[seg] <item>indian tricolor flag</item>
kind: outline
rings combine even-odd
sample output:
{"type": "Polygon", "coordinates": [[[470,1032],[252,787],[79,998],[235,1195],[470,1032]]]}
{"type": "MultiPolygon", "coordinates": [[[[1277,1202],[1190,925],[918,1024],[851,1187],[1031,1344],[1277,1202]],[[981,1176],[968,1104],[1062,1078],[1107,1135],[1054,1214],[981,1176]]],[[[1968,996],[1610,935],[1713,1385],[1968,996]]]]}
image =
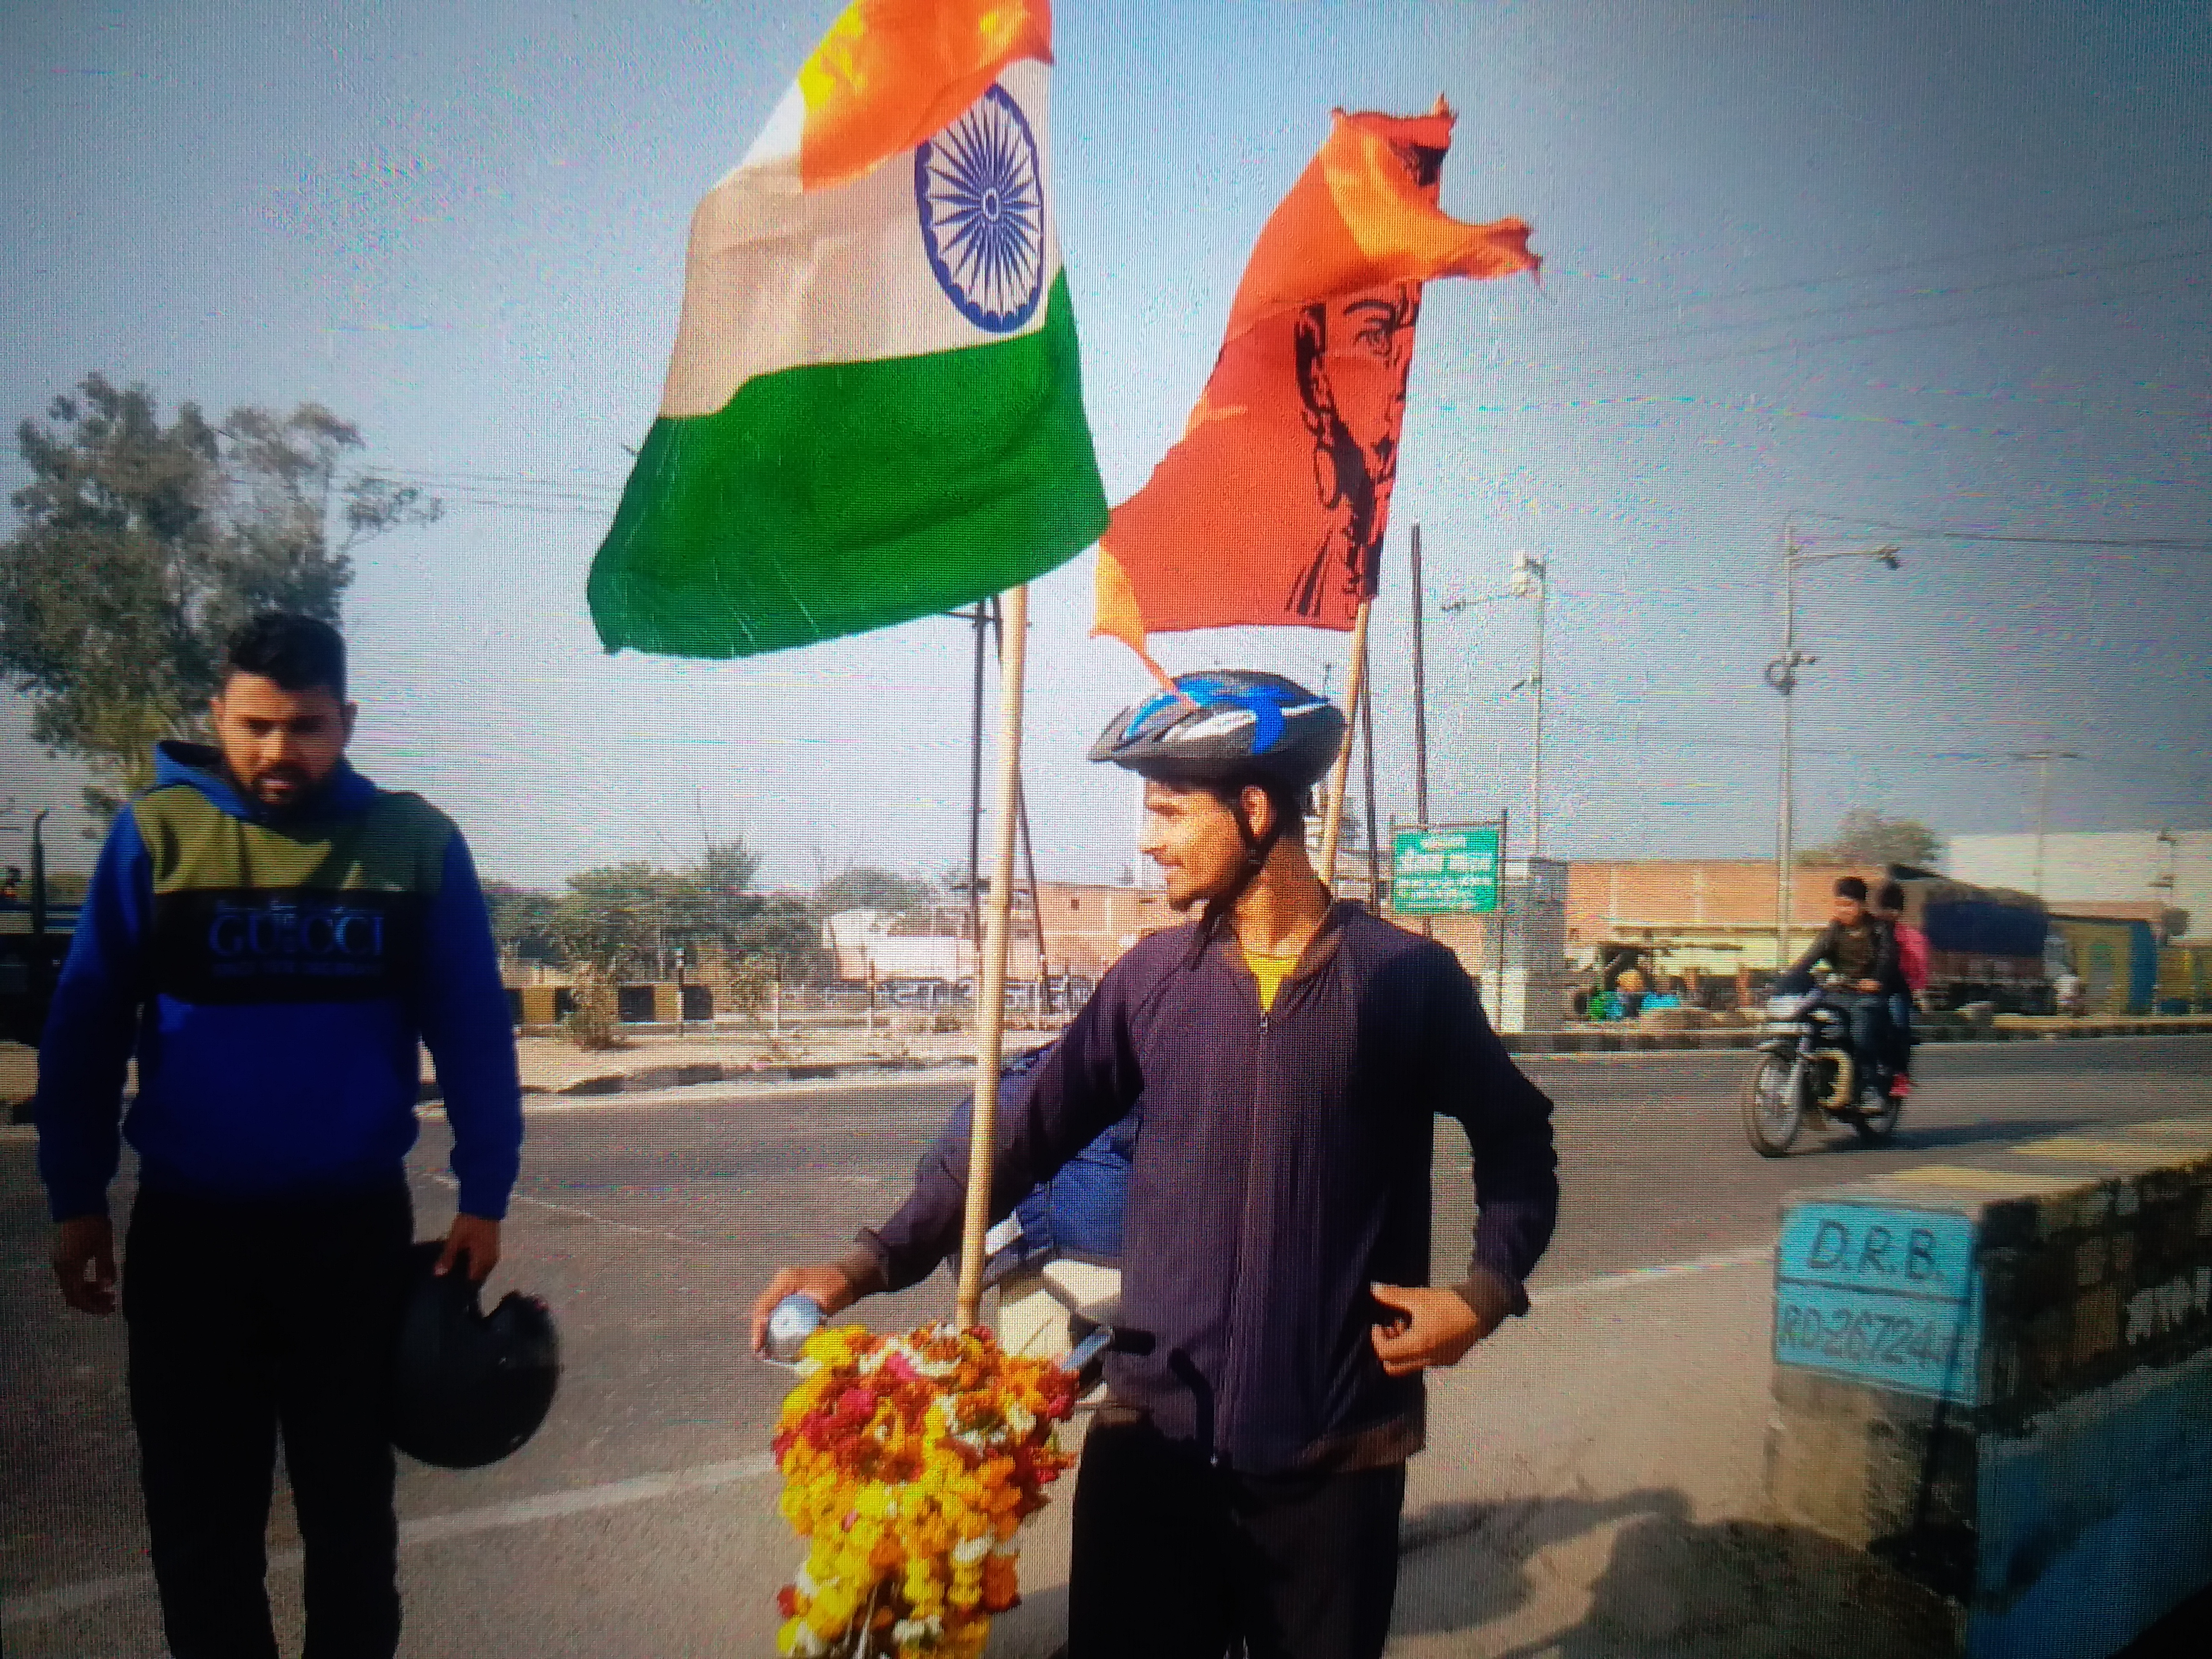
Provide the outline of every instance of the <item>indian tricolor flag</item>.
{"type": "Polygon", "coordinates": [[[1048,100],[1051,24],[1047,0],[855,0],[808,60],[743,161],[706,196],[692,219],[682,315],[660,406],[589,578],[589,603],[604,645],[700,658],[750,655],[833,638],[945,610],[1042,574],[1096,540],[1108,517],[1081,400],[1078,343],[1053,218],[1048,100]]]}

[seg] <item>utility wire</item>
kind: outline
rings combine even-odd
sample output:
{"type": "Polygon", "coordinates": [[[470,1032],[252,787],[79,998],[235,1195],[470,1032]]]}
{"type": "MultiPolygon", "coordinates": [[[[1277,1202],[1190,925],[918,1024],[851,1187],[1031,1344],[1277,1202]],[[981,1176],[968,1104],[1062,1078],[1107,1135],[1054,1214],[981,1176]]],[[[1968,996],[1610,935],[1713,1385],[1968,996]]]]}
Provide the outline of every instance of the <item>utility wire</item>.
{"type": "Polygon", "coordinates": [[[2087,305],[2109,305],[2132,300],[2179,297],[2204,280],[2193,276],[2179,284],[2099,295],[2062,296],[2033,305],[1983,311],[1842,333],[1802,338],[1642,365],[1599,366],[1591,371],[1581,368],[1571,353],[1555,362],[1534,361],[1467,365],[1437,371],[1445,374],[1494,374],[1501,368],[1523,368],[1557,375],[1594,372],[1627,375],[1650,375],[1682,368],[1951,327],[2004,320],[2087,305]]]}
{"type": "Polygon", "coordinates": [[[1993,544],[2212,552],[2212,539],[2195,538],[2067,537],[1985,532],[1810,511],[1800,510],[1794,516],[1895,533],[1956,541],[1993,544]]]}
{"type": "Polygon", "coordinates": [[[1965,286],[1922,290],[1850,301],[1839,305],[1733,321],[1709,323],[1693,330],[1627,340],[1601,339],[1589,342],[1569,360],[1597,352],[1628,350],[1652,345],[1666,345],[1728,332],[1773,327],[1911,304],[2013,290],[2043,283],[2097,276],[2211,256],[2212,246],[2201,246],[2041,274],[2004,277],[1965,286]]]}
{"type": "Polygon", "coordinates": [[[2104,242],[2178,226],[2212,223],[2212,211],[2197,211],[2153,220],[2131,222],[2069,236],[1986,247],[1960,253],[1926,256],[1826,276],[1764,284],[1610,312],[1610,320],[1672,314],[1690,307],[1723,305],[1747,299],[1832,287],[1952,264],[1966,264],[2038,252],[2094,242],[2104,242]]]}

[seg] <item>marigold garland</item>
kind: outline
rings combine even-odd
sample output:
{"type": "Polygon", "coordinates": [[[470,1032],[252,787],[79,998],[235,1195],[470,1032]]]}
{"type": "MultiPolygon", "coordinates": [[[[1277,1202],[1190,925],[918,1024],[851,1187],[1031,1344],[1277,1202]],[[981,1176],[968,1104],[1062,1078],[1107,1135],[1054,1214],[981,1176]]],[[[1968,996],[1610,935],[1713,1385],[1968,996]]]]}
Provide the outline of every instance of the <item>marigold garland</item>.
{"type": "Polygon", "coordinates": [[[903,1337],[878,1336],[854,1325],[822,1329],[808,1339],[798,1366],[801,1378],[783,1403],[772,1449],[785,1483],[780,1510],[811,1548],[793,1581],[779,1591],[778,1653],[805,1659],[840,1653],[854,1659],[979,1659],[994,1615],[1017,1604],[1017,1538],[1021,1522],[1047,1502],[1042,1489],[1070,1465],[1053,1431],[1072,1407],[1075,1380],[1051,1361],[1008,1357],[983,1327],[958,1332],[933,1323],[903,1337]]]}

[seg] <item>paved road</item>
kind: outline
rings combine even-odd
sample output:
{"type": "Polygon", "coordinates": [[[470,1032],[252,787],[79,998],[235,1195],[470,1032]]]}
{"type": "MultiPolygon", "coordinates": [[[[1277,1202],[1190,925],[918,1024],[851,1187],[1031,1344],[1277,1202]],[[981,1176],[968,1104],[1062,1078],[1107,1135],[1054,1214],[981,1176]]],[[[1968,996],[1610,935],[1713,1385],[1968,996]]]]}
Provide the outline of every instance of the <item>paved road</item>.
{"type": "MultiPolygon", "coordinates": [[[[411,1654],[665,1654],[766,1651],[766,1595],[795,1553],[776,1518],[761,1455],[785,1377],[740,1352],[743,1310],[775,1263],[827,1255],[897,1200],[915,1158],[962,1090],[942,1078],[595,1101],[535,1111],[501,1279],[547,1295],[561,1316],[568,1370],[555,1419],[538,1441],[501,1467],[465,1475],[411,1468],[402,1477],[411,1654]]],[[[1565,1201],[1559,1238],[1534,1281],[1536,1293],[1632,1268],[1739,1251],[1769,1240],[1781,1194],[1915,1163],[1971,1161],[2025,1137],[2083,1125],[2212,1109],[2212,1038],[2139,1038],[2075,1043],[1942,1047],[1921,1050],[1922,1088],[1892,1149],[1813,1137],[1790,1159],[1759,1160],[1742,1143],[1734,1100],[1748,1061],[1743,1054],[1531,1058],[1527,1067],[1556,1101],[1565,1201]]],[[[9,1404],[0,1437],[0,1644],[16,1655],[151,1655],[161,1652],[144,1571],[117,1326],[64,1315],[43,1267],[44,1231],[25,1137],[0,1138],[0,1314],[11,1337],[0,1350],[0,1384],[9,1404]]],[[[1449,1123],[1439,1133],[1437,1273],[1456,1275],[1474,1216],[1465,1146],[1449,1123]]],[[[432,1122],[411,1166],[422,1231],[441,1224],[451,1206],[442,1125],[432,1122]]],[[[879,1327],[941,1315],[951,1292],[943,1275],[870,1314],[879,1327]]],[[[296,1540],[282,1504],[273,1533],[280,1620],[295,1621],[296,1540]]]]}

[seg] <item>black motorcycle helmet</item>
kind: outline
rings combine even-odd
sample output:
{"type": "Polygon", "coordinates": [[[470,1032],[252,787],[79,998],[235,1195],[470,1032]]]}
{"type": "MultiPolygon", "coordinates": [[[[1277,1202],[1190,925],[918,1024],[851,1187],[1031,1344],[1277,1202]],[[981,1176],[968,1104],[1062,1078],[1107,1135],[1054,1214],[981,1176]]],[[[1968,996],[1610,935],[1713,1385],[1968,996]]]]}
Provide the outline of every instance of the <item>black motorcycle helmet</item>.
{"type": "Polygon", "coordinates": [[[501,1459],[522,1446],[543,1423],[556,1393],[560,1370],[558,1336],[544,1302],[511,1291],[488,1316],[481,1310],[477,1288],[459,1267],[441,1278],[433,1272],[443,1246],[434,1240],[414,1245],[395,1364],[392,1437],[397,1448],[422,1462],[451,1468],[477,1468],[501,1459]]]}

